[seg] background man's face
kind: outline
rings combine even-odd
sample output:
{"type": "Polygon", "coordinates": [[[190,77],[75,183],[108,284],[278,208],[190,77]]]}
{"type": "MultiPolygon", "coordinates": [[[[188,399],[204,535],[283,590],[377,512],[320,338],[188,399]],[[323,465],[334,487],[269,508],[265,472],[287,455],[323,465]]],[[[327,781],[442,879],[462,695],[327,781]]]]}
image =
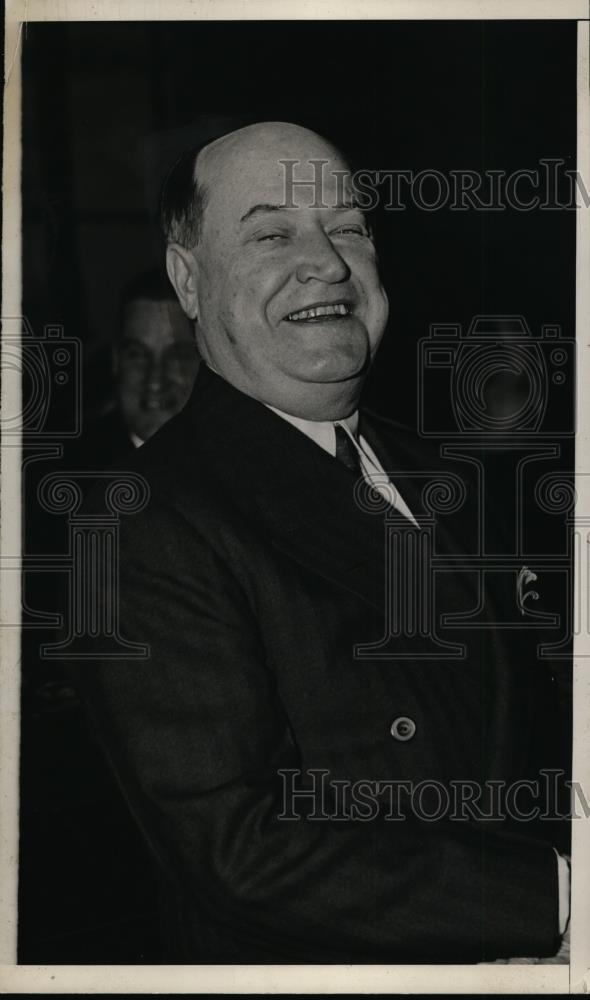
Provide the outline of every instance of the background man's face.
{"type": "Polygon", "coordinates": [[[198,264],[199,323],[208,360],[227,379],[262,400],[286,409],[297,385],[342,386],[345,393],[363,377],[382,337],[387,315],[387,301],[378,276],[375,249],[363,214],[351,205],[350,188],[331,173],[347,169],[333,149],[313,134],[297,130],[277,135],[263,134],[250,149],[231,150],[232,136],[219,154],[213,150],[202,166],[207,196],[201,240],[194,251],[198,264]],[[295,179],[314,177],[309,159],[325,158],[323,203],[329,208],[312,207],[316,194],[311,186],[285,189],[285,171],[278,160],[289,158],[302,161],[295,169],[295,179]],[[283,205],[290,194],[297,207],[281,209],[267,207],[283,205]]]}
{"type": "Polygon", "coordinates": [[[129,304],[125,312],[123,329],[115,353],[115,374],[119,407],[129,430],[145,440],[155,433],[163,424],[182,409],[190,394],[199,365],[199,360],[192,325],[175,301],[137,300],[129,304]]]}

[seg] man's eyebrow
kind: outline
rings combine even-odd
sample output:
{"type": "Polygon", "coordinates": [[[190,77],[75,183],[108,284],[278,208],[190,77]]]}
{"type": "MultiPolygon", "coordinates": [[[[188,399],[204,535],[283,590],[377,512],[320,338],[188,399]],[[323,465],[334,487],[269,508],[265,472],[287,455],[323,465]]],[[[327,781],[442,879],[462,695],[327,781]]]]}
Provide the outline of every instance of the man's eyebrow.
{"type": "MultiPolygon", "coordinates": [[[[253,206],[240,218],[240,224],[257,214],[269,213],[283,211],[291,211],[298,206],[293,205],[261,203],[253,206]]],[[[325,208],[337,211],[346,211],[357,210],[364,214],[364,211],[355,197],[345,202],[340,202],[334,205],[326,204],[325,208]]]]}
{"type": "Polygon", "coordinates": [[[240,222],[244,222],[255,214],[273,212],[284,210],[288,210],[289,206],[278,204],[260,203],[253,206],[241,217],[240,222]]]}

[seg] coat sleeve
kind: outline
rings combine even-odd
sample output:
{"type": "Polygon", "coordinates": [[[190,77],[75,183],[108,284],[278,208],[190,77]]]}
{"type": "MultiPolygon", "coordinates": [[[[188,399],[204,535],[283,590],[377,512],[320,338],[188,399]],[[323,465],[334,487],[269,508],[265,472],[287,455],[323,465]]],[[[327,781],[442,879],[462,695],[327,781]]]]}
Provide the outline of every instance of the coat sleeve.
{"type": "MultiPolygon", "coordinates": [[[[517,955],[547,956],[558,949],[558,895],[556,858],[551,845],[493,829],[442,828],[441,824],[281,819],[283,786],[278,770],[301,768],[300,756],[276,688],[247,596],[221,552],[178,512],[151,504],[141,517],[129,518],[123,535],[120,563],[121,633],[126,639],[149,644],[149,656],[143,660],[84,661],[76,667],[77,677],[133,811],[159,855],[176,874],[184,896],[199,912],[201,922],[234,943],[235,961],[316,962],[470,962],[517,955]]],[[[202,961],[197,953],[187,955],[187,961],[202,961]]]]}

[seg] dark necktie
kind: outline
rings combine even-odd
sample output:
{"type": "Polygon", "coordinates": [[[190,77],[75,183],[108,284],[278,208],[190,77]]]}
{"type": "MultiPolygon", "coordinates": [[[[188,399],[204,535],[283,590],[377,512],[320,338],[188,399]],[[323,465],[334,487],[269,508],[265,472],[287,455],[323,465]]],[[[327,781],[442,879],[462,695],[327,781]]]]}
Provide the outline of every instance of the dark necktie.
{"type": "Polygon", "coordinates": [[[336,443],[336,458],[350,470],[357,478],[362,473],[359,455],[358,451],[345,430],[339,425],[335,425],[336,443]]]}

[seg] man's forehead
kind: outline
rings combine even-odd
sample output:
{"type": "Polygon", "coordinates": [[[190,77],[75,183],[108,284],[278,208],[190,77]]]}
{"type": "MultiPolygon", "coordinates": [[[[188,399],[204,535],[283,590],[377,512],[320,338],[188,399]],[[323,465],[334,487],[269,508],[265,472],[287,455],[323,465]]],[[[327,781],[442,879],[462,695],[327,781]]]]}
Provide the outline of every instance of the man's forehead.
{"type": "Polygon", "coordinates": [[[306,130],[288,126],[273,128],[269,126],[257,131],[242,130],[212,144],[199,155],[196,167],[196,177],[206,190],[208,204],[216,203],[221,210],[243,213],[256,204],[286,204],[304,207],[314,207],[324,200],[334,204],[336,198],[349,197],[351,189],[350,171],[341,154],[319,136],[306,130]]]}
{"type": "Polygon", "coordinates": [[[232,164],[228,170],[218,172],[212,185],[207,185],[207,198],[208,212],[212,209],[232,217],[236,222],[240,222],[256,208],[320,209],[340,208],[353,205],[353,188],[350,171],[343,160],[327,157],[294,159],[250,158],[239,165],[232,164]]]}

